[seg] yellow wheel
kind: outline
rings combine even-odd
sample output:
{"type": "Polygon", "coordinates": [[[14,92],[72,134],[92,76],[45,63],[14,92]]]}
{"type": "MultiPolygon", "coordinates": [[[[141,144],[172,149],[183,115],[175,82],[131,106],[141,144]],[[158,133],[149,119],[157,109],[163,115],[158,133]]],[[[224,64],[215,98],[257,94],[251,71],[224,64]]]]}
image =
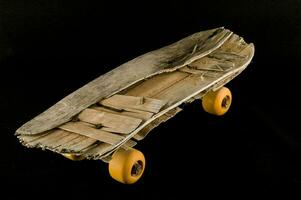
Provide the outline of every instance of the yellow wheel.
{"type": "Polygon", "coordinates": [[[66,153],[61,155],[63,155],[63,156],[71,160],[76,161],[80,161],[84,159],[84,156],[70,153],[66,153]]]}
{"type": "Polygon", "coordinates": [[[202,105],[205,111],[211,114],[217,115],[219,116],[225,114],[229,109],[232,101],[232,97],[231,92],[228,88],[224,87],[223,87],[216,91],[211,91],[206,94],[203,98],[202,101],[202,105]]]}
{"type": "Polygon", "coordinates": [[[121,149],[116,150],[112,156],[112,158],[109,162],[109,172],[112,178],[122,183],[127,184],[132,184],[139,180],[141,177],[144,171],[145,167],[145,158],[142,152],[139,151],[132,148],[126,150],[119,148],[121,149]]]}

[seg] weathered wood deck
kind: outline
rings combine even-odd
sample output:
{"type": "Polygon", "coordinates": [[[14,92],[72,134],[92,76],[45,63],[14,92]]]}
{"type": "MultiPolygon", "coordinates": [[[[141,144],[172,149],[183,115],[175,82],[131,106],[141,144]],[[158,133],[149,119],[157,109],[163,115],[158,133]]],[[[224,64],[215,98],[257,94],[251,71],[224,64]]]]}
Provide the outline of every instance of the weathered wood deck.
{"type": "Polygon", "coordinates": [[[18,137],[23,144],[28,147],[39,147],[61,153],[72,153],[79,154],[92,159],[100,159],[108,155],[117,148],[121,146],[125,148],[136,145],[135,140],[141,140],[155,127],[172,117],[181,110],[178,106],[185,102],[194,100],[195,95],[200,98],[208,91],[220,87],[238,75],[250,62],[254,53],[254,45],[246,43],[238,36],[223,28],[219,28],[193,35],[165,48],[155,51],[133,60],[102,76],[65,98],[51,108],[17,130],[18,137]]]}

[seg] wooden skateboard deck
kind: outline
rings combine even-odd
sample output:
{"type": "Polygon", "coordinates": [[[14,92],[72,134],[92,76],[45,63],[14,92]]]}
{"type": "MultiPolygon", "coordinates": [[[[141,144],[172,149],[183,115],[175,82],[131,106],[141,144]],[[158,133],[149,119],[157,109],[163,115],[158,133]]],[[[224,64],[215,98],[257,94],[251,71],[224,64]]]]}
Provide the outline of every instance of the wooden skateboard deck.
{"type": "Polygon", "coordinates": [[[100,159],[107,161],[108,157],[117,149],[121,147],[126,149],[133,146],[147,135],[152,129],[175,115],[181,110],[180,105],[186,102],[190,102],[196,99],[200,99],[208,92],[216,90],[224,85],[244,70],[251,61],[254,54],[254,44],[248,44],[240,37],[223,27],[197,33],[168,46],[145,54],[126,63],[101,76],[69,95],[47,110],[22,126],[15,132],[22,144],[28,147],[38,147],[62,154],[69,153],[80,155],[88,159],[100,159]]]}

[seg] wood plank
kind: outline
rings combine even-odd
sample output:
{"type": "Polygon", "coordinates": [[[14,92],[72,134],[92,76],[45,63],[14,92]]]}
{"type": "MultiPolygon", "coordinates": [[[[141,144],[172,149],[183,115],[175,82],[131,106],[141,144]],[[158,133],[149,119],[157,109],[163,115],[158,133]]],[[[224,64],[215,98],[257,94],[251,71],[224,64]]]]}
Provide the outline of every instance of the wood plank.
{"type": "Polygon", "coordinates": [[[156,95],[155,98],[164,99],[168,100],[168,105],[171,105],[181,100],[197,91],[201,88],[202,88],[211,83],[214,78],[206,77],[206,79],[202,78],[202,76],[196,75],[191,75],[186,78],[170,87],[169,89],[162,92],[156,95]]]}
{"type": "Polygon", "coordinates": [[[61,145],[57,145],[52,148],[54,151],[62,153],[62,152],[66,152],[65,153],[69,151],[70,153],[70,145],[72,145],[76,144],[80,141],[83,140],[83,136],[78,134],[74,133],[74,137],[70,138],[66,141],[65,142],[60,144],[61,145]]]}
{"type": "Polygon", "coordinates": [[[82,154],[84,156],[89,159],[98,159],[98,157],[102,155],[108,151],[113,146],[107,143],[101,143],[99,144],[95,147],[88,150],[82,154]]]}
{"type": "Polygon", "coordinates": [[[20,142],[24,143],[28,143],[41,138],[44,137],[50,133],[52,131],[47,131],[47,132],[39,134],[33,135],[18,135],[17,138],[18,138],[20,142]]]}
{"type": "Polygon", "coordinates": [[[74,151],[75,152],[80,152],[85,149],[94,144],[97,142],[98,142],[98,140],[94,140],[96,139],[86,137],[86,138],[82,140],[76,144],[75,144],[71,146],[70,145],[70,150],[74,151]]]}
{"type": "Polygon", "coordinates": [[[42,145],[40,146],[43,147],[46,145],[44,144],[50,143],[56,141],[65,136],[65,132],[57,129],[51,131],[45,136],[27,143],[26,145],[32,147],[34,147],[38,145],[42,145]]]}
{"type": "Polygon", "coordinates": [[[154,113],[146,111],[139,110],[132,108],[125,108],[124,111],[125,112],[128,114],[133,115],[139,116],[143,116],[143,119],[147,120],[147,119],[151,118],[154,114],[154,113]]]}
{"type": "Polygon", "coordinates": [[[120,115],[132,117],[136,118],[141,119],[144,121],[145,121],[152,117],[154,114],[150,112],[142,111],[133,109],[129,109],[121,111],[117,111],[107,108],[100,106],[94,106],[90,108],[93,109],[110,113],[112,113],[120,115]]]}
{"type": "Polygon", "coordinates": [[[136,97],[134,96],[120,95],[117,94],[113,96],[104,100],[100,101],[100,104],[105,106],[110,107],[121,109],[127,109],[125,108],[134,109],[155,113],[158,113],[162,107],[166,104],[166,102],[158,99],[149,98],[145,97],[136,97]]]}
{"type": "Polygon", "coordinates": [[[60,152],[63,151],[73,152],[75,151],[77,152],[85,148],[86,148],[96,142],[97,142],[97,140],[90,138],[74,133],[59,129],[56,129],[47,134],[44,134],[44,137],[37,137],[33,135],[23,137],[25,138],[25,145],[32,147],[34,146],[38,146],[42,148],[60,152]]]}
{"type": "Polygon", "coordinates": [[[152,97],[156,94],[166,89],[177,82],[188,76],[188,74],[177,71],[173,72],[161,74],[146,80],[141,83],[133,88],[132,88],[125,93],[125,95],[135,96],[152,97]]]}
{"type": "MultiPolygon", "coordinates": [[[[62,137],[59,141],[58,140],[56,144],[51,147],[54,149],[58,148],[64,144],[69,142],[80,136],[79,134],[74,133],[66,131],[68,134],[69,132],[69,135],[63,138],[62,137]]],[[[63,129],[62,131],[64,131],[63,129]]]]}
{"type": "MultiPolygon", "coordinates": [[[[55,129],[54,132],[59,132],[60,136],[58,136],[54,138],[45,140],[44,141],[40,143],[40,145],[42,148],[45,147],[50,147],[54,146],[61,140],[69,135],[69,133],[61,130],[59,129],[55,129]]],[[[52,132],[51,134],[53,134],[52,132]]]]}
{"type": "Polygon", "coordinates": [[[134,130],[139,126],[142,121],[143,120],[127,116],[123,116],[118,114],[114,114],[109,112],[101,111],[87,108],[79,114],[78,119],[85,122],[103,126],[101,130],[118,133],[127,134],[131,133],[134,130]]]}
{"type": "Polygon", "coordinates": [[[72,140],[68,141],[68,142],[63,144],[58,148],[56,148],[60,151],[58,152],[68,153],[66,152],[71,152],[76,153],[76,152],[72,147],[78,144],[79,144],[86,139],[87,139],[87,137],[80,135],[78,136],[72,140]]]}
{"type": "Polygon", "coordinates": [[[83,110],[102,99],[108,96],[118,92],[134,84],[139,81],[151,76],[165,72],[174,71],[196,60],[209,54],[218,48],[231,36],[232,32],[223,28],[218,28],[197,33],[196,33],[177,42],[160,49],[147,53],[132,60],[120,66],[97,78],[66,97],[47,110],[25,124],[16,131],[16,134],[37,134],[54,128],[68,121],[74,116],[83,110]]]}
{"type": "Polygon", "coordinates": [[[69,122],[59,127],[61,129],[72,132],[88,137],[92,138],[99,141],[114,145],[124,139],[124,137],[120,135],[115,134],[94,128],[86,125],[80,122],[69,122]]]}

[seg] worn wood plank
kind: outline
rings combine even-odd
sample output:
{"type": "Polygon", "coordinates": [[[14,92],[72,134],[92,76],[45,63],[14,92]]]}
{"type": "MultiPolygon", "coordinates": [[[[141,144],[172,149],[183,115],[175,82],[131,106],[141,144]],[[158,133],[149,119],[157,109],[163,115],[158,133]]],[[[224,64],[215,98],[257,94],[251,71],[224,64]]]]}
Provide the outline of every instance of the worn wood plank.
{"type": "Polygon", "coordinates": [[[59,127],[61,129],[72,132],[88,137],[92,138],[96,140],[110,144],[112,144],[112,145],[117,143],[124,139],[124,137],[120,135],[115,134],[105,131],[97,129],[94,128],[86,125],[80,122],[69,122],[59,127]]]}
{"type": "Polygon", "coordinates": [[[143,120],[127,116],[123,116],[121,115],[103,111],[92,109],[87,108],[79,114],[78,118],[82,121],[94,124],[103,126],[101,130],[118,133],[127,134],[131,132],[137,128],[143,120]]]}
{"type": "Polygon", "coordinates": [[[154,113],[143,111],[133,109],[129,109],[120,111],[116,111],[111,109],[100,106],[94,106],[90,108],[93,109],[110,113],[112,113],[120,115],[132,117],[136,118],[141,119],[144,121],[148,120],[150,118],[154,115],[154,113]]]}
{"type": "Polygon", "coordinates": [[[148,53],[138,57],[99,77],[69,95],[44,112],[25,124],[16,131],[16,134],[37,134],[54,128],[68,121],[74,116],[86,108],[104,98],[120,91],[132,85],[141,80],[164,72],[173,71],[209,54],[218,48],[231,36],[232,32],[223,28],[211,29],[213,30],[204,31],[194,34],[175,43],[160,49],[148,53]]]}
{"type": "Polygon", "coordinates": [[[208,78],[208,77],[205,79],[200,76],[196,75],[191,75],[186,78],[170,87],[169,89],[155,95],[154,98],[164,99],[168,99],[168,103],[167,107],[181,100],[199,90],[203,87],[211,83],[213,79],[214,78],[208,78]]]}
{"type": "Polygon", "coordinates": [[[18,138],[20,142],[25,144],[41,138],[44,137],[50,133],[52,131],[47,131],[44,133],[33,135],[18,135],[17,138],[18,138]]]}
{"type": "Polygon", "coordinates": [[[69,152],[73,152],[70,148],[70,146],[74,145],[83,140],[84,140],[84,137],[82,135],[76,134],[74,132],[74,137],[68,138],[68,140],[63,143],[60,143],[60,145],[57,145],[52,147],[48,147],[48,149],[53,150],[57,152],[64,153],[69,152]]]}
{"type": "Polygon", "coordinates": [[[52,136],[54,133],[58,133],[60,134],[56,137],[51,138],[47,138],[47,140],[42,140],[44,141],[39,144],[42,147],[51,147],[55,145],[61,140],[69,135],[69,133],[58,129],[56,129],[52,134],[51,132],[52,136]]]}
{"type": "Polygon", "coordinates": [[[80,152],[85,149],[96,143],[99,140],[94,140],[96,139],[86,137],[86,138],[82,140],[76,144],[73,145],[68,148],[75,152],[80,152]]]}
{"type": "MultiPolygon", "coordinates": [[[[58,148],[64,144],[69,142],[80,136],[79,134],[74,133],[66,131],[65,132],[69,133],[69,135],[63,138],[62,137],[59,141],[58,140],[56,144],[51,147],[54,149],[60,150],[58,148]]],[[[64,131],[63,129],[62,131],[64,131]]]]}
{"type": "Polygon", "coordinates": [[[158,113],[162,107],[166,104],[166,102],[158,99],[149,98],[145,97],[138,97],[134,96],[120,95],[117,94],[109,98],[105,99],[100,102],[100,104],[105,106],[110,107],[121,109],[135,109],[154,113],[158,113]]]}
{"type": "Polygon", "coordinates": [[[80,135],[79,136],[63,144],[59,147],[56,149],[59,149],[60,152],[65,153],[76,153],[76,150],[73,149],[73,146],[75,146],[79,144],[85,140],[87,139],[87,137],[80,135]]]}
{"type": "Polygon", "coordinates": [[[43,137],[40,136],[38,137],[34,135],[26,135],[22,137],[20,137],[25,144],[26,145],[30,147],[38,146],[44,149],[47,149],[59,152],[64,151],[72,152],[77,151],[79,151],[85,148],[86,148],[96,142],[97,142],[97,140],[83,136],[82,136],[78,134],[69,132],[64,130],[57,129],[52,131],[48,133],[43,135],[43,137]]]}
{"type": "Polygon", "coordinates": [[[132,108],[125,108],[124,111],[128,113],[131,113],[131,115],[142,116],[143,116],[143,119],[148,119],[154,115],[154,113],[146,111],[144,111],[132,108]]]}
{"type": "Polygon", "coordinates": [[[138,85],[133,88],[132,88],[125,93],[125,95],[135,96],[152,97],[156,94],[166,89],[172,85],[188,76],[188,74],[177,71],[173,72],[160,74],[144,81],[138,85]]]}
{"type": "Polygon", "coordinates": [[[102,155],[110,149],[113,146],[107,143],[101,143],[99,144],[95,147],[88,150],[82,154],[84,156],[89,159],[96,159],[101,155],[102,155]]]}
{"type": "Polygon", "coordinates": [[[54,142],[55,141],[56,141],[65,136],[65,132],[57,129],[55,130],[53,130],[49,132],[46,136],[40,138],[27,143],[25,144],[28,146],[33,147],[39,145],[41,145],[42,148],[43,146],[44,148],[45,144],[54,142]]]}

